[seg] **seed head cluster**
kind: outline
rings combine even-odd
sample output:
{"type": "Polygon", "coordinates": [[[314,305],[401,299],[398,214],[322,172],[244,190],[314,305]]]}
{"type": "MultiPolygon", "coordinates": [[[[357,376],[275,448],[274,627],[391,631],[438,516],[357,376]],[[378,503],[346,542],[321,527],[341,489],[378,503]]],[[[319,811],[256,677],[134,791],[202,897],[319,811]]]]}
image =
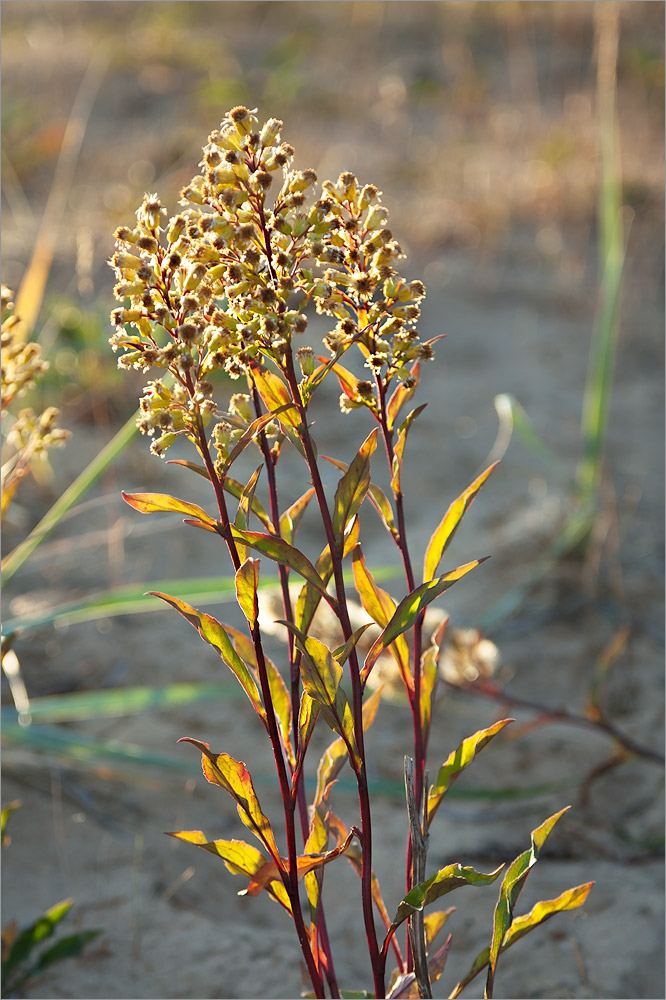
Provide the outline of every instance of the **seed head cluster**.
{"type": "MultiPolygon", "coordinates": [[[[395,268],[403,254],[387,225],[388,214],[374,185],[360,185],[353,173],[343,172],[335,183],[326,180],[318,191],[315,170],[294,168],[294,148],[281,138],[283,123],[272,117],[260,127],[254,111],[236,106],[209,136],[197,174],[181,192],[182,212],[168,220],[157,194],[147,194],[136,214],[136,225],[116,230],[116,251],[110,261],[116,275],[115,296],[122,304],[112,312],[112,349],[121,352],[118,366],[148,372],[161,367],[174,377],[149,381],[141,403],[140,430],[154,437],[150,450],[161,456],[180,433],[195,440],[217,411],[210,375],[221,370],[233,379],[248,377],[250,387],[252,365],[267,360],[284,371],[291,357],[292,339],[305,331],[309,304],[336,321],[323,343],[335,358],[356,342],[371,370],[356,399],[345,396],[345,409],[362,406],[376,407],[376,393],[395,379],[410,380],[412,362],[432,356],[431,345],[420,342],[415,327],[425,289],[420,281],[407,282],[395,268]]],[[[299,354],[304,402],[310,394],[308,383],[317,366],[307,351],[299,354]]],[[[222,449],[226,432],[226,426],[216,427],[213,440],[222,449]]],[[[240,424],[252,414],[246,406],[235,416],[240,424]]]]}

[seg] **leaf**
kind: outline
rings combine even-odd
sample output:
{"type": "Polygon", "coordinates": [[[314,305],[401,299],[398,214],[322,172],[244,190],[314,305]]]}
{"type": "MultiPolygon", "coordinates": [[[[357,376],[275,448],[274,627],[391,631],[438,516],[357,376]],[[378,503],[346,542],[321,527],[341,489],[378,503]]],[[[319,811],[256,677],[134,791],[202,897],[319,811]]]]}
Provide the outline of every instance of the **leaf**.
{"type": "Polygon", "coordinates": [[[259,717],[265,722],[266,718],[265,712],[257,686],[246,665],[232,645],[224,626],[213,617],[205,613],[200,612],[184,601],[159,592],[151,592],[151,596],[158,597],[173,607],[195,628],[206,642],[215,648],[224,661],[234,674],[245,691],[259,717]]]}
{"type": "Polygon", "coordinates": [[[451,907],[444,911],[438,911],[432,912],[424,916],[424,924],[427,948],[430,948],[436,937],[448,919],[455,910],[455,907],[451,907]]]}
{"type": "Polygon", "coordinates": [[[245,431],[237,441],[224,462],[220,474],[220,478],[224,479],[226,473],[233,463],[245,449],[257,436],[262,431],[264,427],[274,419],[280,411],[287,408],[283,406],[276,411],[261,415],[250,423],[245,431]]]}
{"type": "MultiPolygon", "coordinates": [[[[250,514],[257,484],[259,476],[262,470],[263,466],[261,466],[256,469],[243,489],[239,499],[239,503],[234,521],[235,526],[242,531],[249,527],[250,514]]],[[[237,540],[236,543],[237,554],[240,561],[244,562],[247,556],[247,547],[237,540]]]]}
{"type": "Polygon", "coordinates": [[[514,859],[507,869],[501,887],[493,918],[493,928],[489,953],[488,969],[485,996],[492,997],[495,973],[501,947],[506,933],[512,924],[514,908],[531,868],[536,864],[542,847],[556,823],[570,807],[566,807],[546,820],[531,833],[531,847],[514,859]]]}
{"type": "Polygon", "coordinates": [[[29,974],[30,976],[37,972],[41,973],[55,963],[65,959],[79,957],[88,943],[96,938],[101,934],[101,930],[88,930],[64,937],[41,953],[36,964],[29,974]]]}
{"type": "MultiPolygon", "coordinates": [[[[350,833],[346,841],[329,851],[316,854],[309,854],[299,855],[296,859],[297,878],[300,882],[307,873],[320,869],[342,854],[347,849],[354,834],[350,833]]],[[[241,891],[238,895],[257,895],[270,882],[280,878],[275,862],[267,861],[263,867],[255,874],[246,890],[241,891]]],[[[282,859],[282,865],[286,867],[287,863],[286,859],[282,859]]]]}
{"type": "Polygon", "coordinates": [[[14,941],[8,956],[3,956],[2,969],[2,979],[3,989],[11,980],[13,972],[28,959],[35,947],[44,940],[52,936],[57,926],[67,914],[73,905],[73,899],[66,899],[50,907],[35,921],[23,929],[18,935],[14,941]]]}
{"type": "Polygon", "coordinates": [[[387,422],[389,430],[392,430],[398,415],[403,406],[411,399],[418,385],[420,377],[420,365],[417,361],[412,368],[410,373],[414,381],[411,387],[407,388],[401,383],[399,384],[389,400],[387,408],[387,422]]]}
{"type": "Polygon", "coordinates": [[[375,428],[364,441],[348,468],[340,480],[335,495],[333,509],[333,531],[336,541],[341,549],[345,527],[358,510],[368,490],[370,482],[370,459],[376,447],[379,429],[375,428]]]}
{"type": "Polygon", "coordinates": [[[441,623],[432,637],[430,646],[423,652],[421,660],[420,711],[421,723],[425,742],[427,743],[431,720],[433,695],[438,678],[438,662],[440,646],[449,620],[447,616],[441,623]]]}
{"type": "Polygon", "coordinates": [[[343,666],[367,629],[371,627],[373,623],[369,622],[356,629],[350,637],[344,644],[333,651],[333,655],[340,665],[343,666]]]}
{"type": "Polygon", "coordinates": [[[184,501],[166,494],[148,493],[127,494],[122,491],[122,497],[128,504],[141,513],[160,512],[172,512],[181,513],[215,530],[219,522],[214,519],[196,504],[184,501]]]}
{"type": "Polygon", "coordinates": [[[267,533],[242,531],[231,525],[232,535],[251,547],[261,552],[280,564],[292,568],[303,577],[335,608],[335,601],[327,591],[324,583],[314,567],[303,553],[279,537],[267,533]]]}
{"type": "Polygon", "coordinates": [[[356,763],[361,766],[355,739],[352,713],[345,694],[340,688],[342,676],[342,668],[328,648],[314,636],[306,636],[291,623],[286,621],[280,621],[294,633],[296,644],[303,654],[301,666],[301,677],[304,689],[319,706],[323,717],[329,726],[343,738],[356,763]]]}
{"type": "MultiPolygon", "coordinates": [[[[271,519],[258,500],[254,495],[251,501],[251,510],[269,531],[272,527],[271,519]]],[[[225,491],[229,493],[240,501],[245,491],[243,484],[228,476],[224,480],[223,484],[225,491]]]]}
{"type": "Polygon", "coordinates": [[[299,741],[298,758],[301,763],[305,755],[320,710],[317,704],[306,691],[302,691],[299,712],[299,741]]]}
{"type": "Polygon", "coordinates": [[[279,522],[279,533],[282,538],[290,544],[293,544],[297,529],[303,514],[310,500],[315,494],[315,490],[311,487],[281,515],[279,522]]]}
{"type": "Polygon", "coordinates": [[[258,838],[262,842],[276,862],[280,863],[280,857],[269,820],[262,811],[252,783],[251,775],[243,763],[236,760],[226,753],[215,754],[207,744],[189,737],[182,737],[178,742],[188,742],[195,746],[202,753],[202,767],[204,775],[209,782],[223,787],[236,801],[240,819],[258,838]]]}
{"type": "Polygon", "coordinates": [[[478,753],[502,730],[515,719],[504,719],[487,728],[478,731],[470,737],[465,738],[454,752],[452,752],[440,768],[434,783],[430,788],[428,793],[427,820],[429,826],[449,788],[457,779],[465,768],[470,765],[478,753]]]}
{"type": "MultiPolygon", "coordinates": [[[[417,980],[415,972],[409,972],[398,975],[387,996],[389,1000],[417,1000],[420,996],[417,980]]],[[[451,933],[445,942],[432,958],[428,962],[428,971],[430,983],[434,983],[439,980],[445,967],[452,940],[451,933]]]]}
{"type": "Polygon", "coordinates": [[[425,408],[427,404],[422,404],[410,413],[398,430],[398,440],[394,449],[394,454],[392,462],[392,470],[391,487],[395,495],[401,493],[400,477],[404,450],[407,434],[413,422],[425,408]]]}
{"type": "MultiPolygon", "coordinates": [[[[327,367],[332,369],[337,376],[344,393],[350,398],[354,400],[358,399],[358,379],[350,372],[341,365],[337,363],[331,364],[329,360],[327,367]]],[[[326,359],[319,357],[320,362],[326,362],[326,359]]]]}
{"type": "MultiPolygon", "coordinates": [[[[504,936],[500,951],[502,953],[518,940],[556,914],[562,912],[575,909],[583,905],[594,883],[590,882],[569,889],[556,898],[539,902],[526,914],[515,918],[504,936]]],[[[462,991],[488,964],[490,955],[490,948],[485,948],[475,959],[469,971],[463,979],[458,982],[450,996],[452,1000],[457,997],[462,991]]]]}
{"type": "MultiPolygon", "coordinates": [[[[209,842],[201,831],[182,831],[168,834],[173,837],[198,846],[222,859],[226,867],[231,873],[246,876],[250,881],[268,861],[265,855],[260,852],[256,847],[241,840],[217,840],[209,842]]],[[[292,908],[288,895],[282,882],[266,885],[267,892],[291,914],[292,908]]],[[[243,896],[248,890],[241,890],[238,894],[243,896]]]]}
{"type": "MultiPolygon", "coordinates": [[[[388,593],[377,586],[371,573],[367,567],[359,544],[353,551],[353,571],[356,589],[363,607],[381,629],[385,629],[397,609],[395,603],[388,593]]],[[[409,689],[413,689],[413,681],[409,664],[409,648],[405,639],[401,635],[396,638],[395,644],[391,646],[390,650],[398,665],[405,684],[409,689]]]]}
{"type": "MultiPolygon", "coordinates": [[[[320,759],[317,771],[316,791],[313,805],[315,809],[325,797],[327,789],[341,771],[347,759],[347,748],[343,739],[339,738],[331,743],[320,759]]],[[[362,710],[362,719],[364,732],[374,723],[381,695],[381,689],[377,689],[372,696],[365,700],[362,710]]]]}
{"type": "Polygon", "coordinates": [[[495,462],[478,477],[449,507],[440,523],[430,539],[426,550],[424,562],[424,581],[429,581],[434,577],[444,552],[451,541],[464,515],[482,486],[499,463],[495,462]]]}
{"type": "Polygon", "coordinates": [[[184,460],[167,460],[165,464],[175,464],[189,469],[210,482],[210,477],[208,471],[204,465],[184,460]]]}
{"type": "Polygon", "coordinates": [[[394,539],[398,541],[399,535],[395,522],[391,505],[386,495],[381,488],[371,483],[368,489],[368,496],[373,506],[379,515],[385,527],[394,539]]]}
{"type": "Polygon", "coordinates": [[[412,888],[400,903],[388,934],[393,933],[406,919],[414,913],[422,910],[425,906],[458,887],[467,885],[476,886],[485,886],[495,881],[504,867],[503,864],[490,873],[478,873],[474,868],[460,865],[456,863],[445,867],[429,879],[412,888]]]}
{"type": "Polygon", "coordinates": [[[252,378],[263,401],[272,417],[279,416],[280,423],[294,429],[300,427],[301,423],[299,412],[293,400],[288,386],[282,378],[264,366],[255,361],[251,361],[250,366],[252,378]]]}
{"type": "Polygon", "coordinates": [[[400,635],[412,626],[424,608],[458,580],[486,559],[478,559],[463,565],[436,579],[423,584],[416,588],[401,601],[392,617],[370,650],[361,673],[361,678],[364,683],[379,655],[400,635]]]}
{"type": "Polygon", "coordinates": [[[238,603],[246,618],[251,629],[256,627],[258,615],[258,608],[257,593],[259,577],[259,569],[260,559],[247,558],[236,572],[236,590],[238,603]]]}

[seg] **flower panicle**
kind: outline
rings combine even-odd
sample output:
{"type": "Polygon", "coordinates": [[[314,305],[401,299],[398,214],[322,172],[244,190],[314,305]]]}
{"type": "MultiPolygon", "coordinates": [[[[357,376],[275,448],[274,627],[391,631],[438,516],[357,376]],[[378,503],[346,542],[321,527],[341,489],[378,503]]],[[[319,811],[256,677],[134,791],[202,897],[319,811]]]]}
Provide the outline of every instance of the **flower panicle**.
{"type": "MultiPolygon", "coordinates": [[[[116,249],[110,261],[116,277],[114,294],[121,304],[110,314],[114,329],[110,342],[120,367],[148,372],[155,368],[170,371],[180,389],[166,408],[174,407],[174,425],[152,447],[160,454],[180,432],[193,437],[199,414],[208,420],[215,410],[209,394],[203,389],[214,372],[222,371],[233,379],[248,376],[251,365],[264,358],[282,367],[294,337],[306,331],[308,305],[336,321],[323,343],[334,356],[357,343],[374,375],[388,386],[391,381],[408,379],[414,361],[430,359],[433,350],[420,342],[416,327],[424,285],[401,277],[396,264],[405,255],[388,226],[388,214],[376,185],[359,183],[353,172],[341,172],[336,182],[324,181],[318,192],[316,171],[294,168],[295,149],[282,138],[283,123],[273,117],[260,125],[255,111],[241,106],[231,109],[207,139],[197,173],[181,192],[181,210],[169,220],[157,194],[146,194],[136,214],[136,225],[116,229],[116,249]]],[[[364,384],[357,405],[375,406],[375,396],[364,384]]],[[[153,435],[158,426],[142,414],[141,429],[153,435]]]]}

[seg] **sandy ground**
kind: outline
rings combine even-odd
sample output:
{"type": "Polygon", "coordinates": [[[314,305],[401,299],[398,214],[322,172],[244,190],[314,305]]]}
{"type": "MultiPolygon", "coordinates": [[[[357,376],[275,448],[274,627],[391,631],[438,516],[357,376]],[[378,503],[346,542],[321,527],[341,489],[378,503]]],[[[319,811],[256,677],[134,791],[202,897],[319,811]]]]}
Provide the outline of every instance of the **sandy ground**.
{"type": "MultiPolygon", "coordinates": [[[[417,562],[442,511],[484,465],[498,433],[493,401],[500,392],[514,394],[556,459],[539,458],[514,436],[501,465],[470,511],[450,550],[451,564],[487,554],[493,558],[445,596],[455,626],[484,625],[503,655],[500,676],[518,696],[583,713],[603,649],[627,627],[627,644],[609,674],[607,705],[617,727],[659,752],[663,746],[663,205],[660,191],[664,142],[650,145],[662,119],[648,101],[639,120],[632,87],[621,88],[626,169],[643,194],[635,197],[605,464],[604,503],[587,560],[571,559],[553,568],[507,617],[497,602],[525,580],[565,517],[578,453],[578,430],[588,347],[596,300],[596,252],[589,190],[574,213],[571,177],[562,166],[523,214],[509,196],[509,175],[528,168],[508,137],[481,145],[489,123],[510,128],[510,113],[530,121],[519,73],[536,72],[541,84],[538,132],[557,119],[574,65],[573,101],[591,100],[592,21],[562,3],[544,29],[543,3],[508,30],[507,93],[500,97],[486,5],[412,4],[368,4],[317,4],[316,24],[339,35],[346,15],[355,29],[349,57],[381,28],[382,44],[369,50],[365,76],[376,83],[373,133],[361,112],[349,116],[347,134],[325,131],[339,109],[326,103],[325,123],[315,114],[317,98],[294,97],[290,137],[297,145],[300,131],[323,177],[347,154],[368,178],[377,167],[394,212],[396,234],[405,221],[410,274],[428,284],[422,336],[445,334],[418,390],[428,407],[410,433],[407,463],[409,532],[417,562]],[[417,130],[436,150],[412,185],[394,146],[416,99],[399,91],[433,37],[454,55],[454,36],[489,85],[482,102],[468,75],[467,112],[429,110],[435,131],[417,130]],[[495,164],[497,191],[474,187],[481,163],[495,164]],[[471,188],[456,187],[456,165],[443,159],[448,128],[452,160],[466,168],[471,188]],[[426,209],[414,194],[426,187],[434,201],[426,209]],[[496,222],[504,190],[509,218],[496,222]]],[[[133,745],[183,761],[180,768],[114,768],[10,743],[4,748],[2,800],[24,802],[11,821],[12,844],[3,854],[3,921],[28,922],[61,897],[75,898],[68,927],[103,931],[81,959],[61,964],[27,989],[33,998],[297,998],[302,987],[296,938],[282,910],[265,898],[237,897],[241,884],[213,858],[163,835],[166,830],[203,829],[211,838],[242,836],[232,801],[204,781],[195,752],[174,742],[188,734],[247,762],[266,813],[277,818],[281,809],[257,723],[243,701],[231,698],[132,717],[84,720],[60,727],[66,732],[133,745]]],[[[657,998],[664,995],[663,768],[639,756],[582,783],[609,760],[616,747],[605,733],[561,723],[534,726],[536,714],[440,687],[429,759],[434,770],[463,737],[507,714],[517,717],[516,737],[497,740],[478,760],[432,828],[429,871],[456,860],[487,871],[528,847],[530,829],[571,803],[526,886],[519,912],[578,883],[596,881],[585,908],[556,918],[501,958],[496,997],[657,998]],[[488,799],[488,788],[522,790],[522,796],[488,799]]],[[[11,614],[109,585],[228,572],[220,553],[176,518],[142,518],[123,505],[119,490],[165,490],[207,504],[203,481],[151,459],[144,441],[129,447],[73,519],[64,522],[11,583],[5,600],[11,614]]],[[[218,659],[178,617],[168,611],[32,632],[15,644],[31,697],[74,690],[224,679],[218,659]]],[[[128,4],[11,4],[4,28],[3,73],[15,93],[30,93],[21,58],[22,27],[43,79],[69,79],[84,61],[98,6],[127,13],[128,4]],[[69,54],[70,76],[54,59],[69,54]]],[[[377,873],[390,910],[401,899],[406,818],[400,791],[403,754],[409,750],[410,715],[400,702],[385,702],[368,739],[373,782],[377,873]]],[[[327,917],[342,985],[349,990],[372,987],[358,904],[358,879],[339,861],[326,881],[327,917]]],[[[435,996],[444,997],[488,940],[495,892],[469,889],[451,897],[453,948],[435,996]]],[[[305,4],[215,4],[236,13],[236,57],[249,82],[265,79],[247,69],[254,22],[260,50],[275,27],[270,8],[283,8],[285,39],[295,32],[305,4]]],[[[339,416],[333,387],[317,401],[315,431],[321,452],[345,459],[368,432],[364,420],[339,416]]],[[[74,439],[56,466],[57,486],[66,484],[107,440],[110,432],[85,418],[77,399],[69,412],[74,439]]],[[[171,73],[190,79],[168,46],[161,62],[152,48],[143,86],[159,122],[164,120],[171,73]]],[[[128,116],[136,77],[113,70],[98,109],[112,131],[120,106],[128,116]]],[[[363,514],[364,551],[371,567],[396,563],[371,511],[363,514]]],[[[143,154],[112,147],[104,183],[131,189],[131,182],[113,180],[124,154],[149,163],[160,138],[151,132],[143,154]]],[[[280,463],[285,502],[307,487],[297,456],[286,453],[280,463]]],[[[356,821],[357,805],[348,779],[335,792],[335,807],[348,824],[356,821]]],[[[15,214],[7,222],[9,270],[20,274],[21,253],[15,214]]],[[[321,77],[345,62],[345,52],[317,39],[312,52],[328,54],[321,77]]],[[[49,498],[29,489],[21,509],[30,524],[42,513],[49,498]]],[[[174,96],[174,128],[180,140],[195,128],[174,96]]],[[[300,538],[306,552],[318,550],[315,521],[305,520],[300,538]]],[[[223,621],[238,625],[238,610],[229,604],[210,608],[223,621]]],[[[204,37],[199,19],[184,20],[183,38],[204,37]]],[[[138,134],[148,112],[143,104],[128,117],[138,134]]],[[[66,238],[53,272],[65,274],[69,261],[66,238]]],[[[307,334],[314,346],[327,327],[314,318],[307,334]]],[[[624,6],[628,36],[647,44],[624,6]]],[[[107,276],[94,270],[103,313],[107,276]]],[[[185,170],[190,173],[202,136],[196,133],[185,170]]],[[[580,152],[589,138],[582,127],[573,145],[580,152]]],[[[18,521],[8,527],[10,545],[22,528],[18,521]]],[[[479,979],[462,996],[481,995],[479,979]]],[[[89,126],[99,144],[99,115],[89,126]]],[[[399,598],[398,580],[385,583],[399,598]]]]}

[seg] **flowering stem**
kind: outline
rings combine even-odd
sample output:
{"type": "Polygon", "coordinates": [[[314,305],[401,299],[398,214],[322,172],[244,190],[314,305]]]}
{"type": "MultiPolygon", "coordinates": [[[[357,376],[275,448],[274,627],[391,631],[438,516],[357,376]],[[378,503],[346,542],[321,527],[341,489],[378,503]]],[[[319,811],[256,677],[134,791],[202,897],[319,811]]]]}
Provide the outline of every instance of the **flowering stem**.
{"type": "MultiPolygon", "coordinates": [[[[380,955],[374,919],[372,893],[372,847],[371,812],[365,762],[364,739],[362,713],[362,688],[356,650],[351,651],[349,658],[352,693],[352,713],[354,721],[354,731],[361,765],[355,762],[354,756],[350,753],[350,762],[355,772],[358,790],[361,823],[362,859],[362,902],[365,926],[374,980],[376,997],[384,997],[384,962],[380,955]]],[[[292,351],[287,351],[285,362],[285,372],[294,402],[299,411],[301,422],[299,432],[316,495],[331,556],[340,623],[345,641],[351,637],[352,630],[347,607],[342,565],[333,529],[333,525],[307,424],[307,413],[303,404],[294,369],[292,351]]]]}

